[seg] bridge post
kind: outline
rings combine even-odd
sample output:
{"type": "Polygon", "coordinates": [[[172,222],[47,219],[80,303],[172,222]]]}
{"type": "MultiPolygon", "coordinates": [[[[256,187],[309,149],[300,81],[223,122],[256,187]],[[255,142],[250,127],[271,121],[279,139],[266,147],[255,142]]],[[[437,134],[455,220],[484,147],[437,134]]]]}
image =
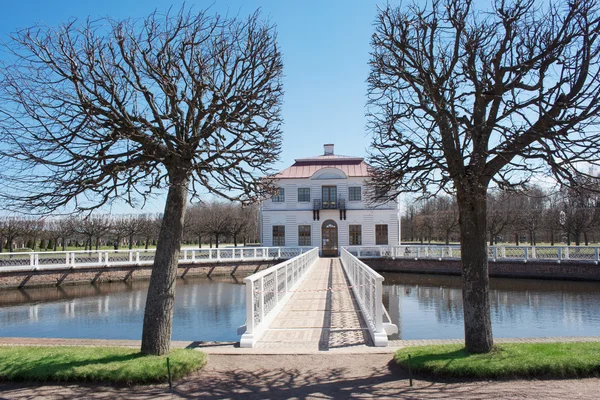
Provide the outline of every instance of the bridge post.
{"type": "Polygon", "coordinates": [[[563,250],[562,246],[559,246],[557,250],[558,250],[557,256],[558,262],[559,263],[561,263],[563,255],[563,251],[561,250],[563,250]]]}

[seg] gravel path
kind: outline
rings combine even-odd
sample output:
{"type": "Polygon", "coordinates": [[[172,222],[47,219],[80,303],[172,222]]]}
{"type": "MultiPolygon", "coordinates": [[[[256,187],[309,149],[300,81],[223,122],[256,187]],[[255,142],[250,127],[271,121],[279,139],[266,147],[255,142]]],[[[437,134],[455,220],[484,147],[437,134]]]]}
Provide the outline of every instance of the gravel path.
{"type": "Polygon", "coordinates": [[[205,369],[178,382],[169,390],[167,385],[128,387],[106,387],[95,385],[78,385],[0,384],[0,399],[68,399],[72,398],[99,399],[281,399],[327,399],[360,398],[454,399],[461,398],[486,399],[510,398],[579,399],[597,399],[600,386],[600,378],[573,380],[542,380],[455,382],[435,382],[416,378],[413,388],[409,386],[406,372],[391,363],[391,354],[363,354],[357,355],[341,354],[297,355],[225,355],[211,354],[205,369]]]}

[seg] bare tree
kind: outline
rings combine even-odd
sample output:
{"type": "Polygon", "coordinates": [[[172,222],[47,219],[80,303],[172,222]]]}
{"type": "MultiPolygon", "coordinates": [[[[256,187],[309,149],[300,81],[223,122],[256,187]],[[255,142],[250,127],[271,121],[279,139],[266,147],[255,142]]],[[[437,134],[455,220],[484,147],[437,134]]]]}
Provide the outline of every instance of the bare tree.
{"type": "Polygon", "coordinates": [[[150,242],[158,238],[159,233],[162,223],[163,218],[161,214],[157,215],[148,214],[144,214],[139,217],[139,232],[140,236],[144,239],[145,250],[148,250],[150,242]]]}
{"type": "Polygon", "coordinates": [[[445,196],[441,196],[435,200],[435,209],[434,214],[435,228],[444,240],[446,245],[449,245],[451,234],[457,230],[459,223],[459,219],[458,210],[455,198],[445,196]]]}
{"type": "Polygon", "coordinates": [[[198,245],[200,249],[202,246],[202,238],[207,232],[204,222],[205,216],[206,214],[204,205],[200,204],[191,207],[186,214],[185,223],[186,231],[196,239],[198,240],[198,245]]]}
{"type": "MultiPolygon", "coordinates": [[[[61,239],[63,237],[63,233],[61,229],[61,219],[56,218],[51,220],[47,221],[45,229],[45,234],[51,242],[53,251],[57,251],[58,243],[61,239]]],[[[63,247],[64,250],[64,244],[63,247]]]]}
{"type": "Polygon", "coordinates": [[[243,207],[241,211],[246,222],[243,229],[241,233],[242,235],[244,247],[248,242],[255,243],[260,242],[259,236],[259,217],[260,211],[257,203],[255,203],[247,206],[243,207]]]}
{"type": "Polygon", "coordinates": [[[405,216],[402,217],[402,234],[405,235],[405,239],[413,243],[415,239],[416,226],[415,217],[416,219],[417,212],[415,204],[411,201],[407,201],[405,208],[405,216]]]}
{"type": "Polygon", "coordinates": [[[76,223],[75,231],[85,238],[85,250],[92,250],[94,243],[95,238],[95,249],[98,250],[100,245],[100,240],[111,228],[111,221],[109,216],[105,215],[90,215],[85,218],[79,219],[76,223]]]}
{"type": "Polygon", "coordinates": [[[205,208],[204,213],[203,223],[205,231],[210,237],[212,244],[212,239],[214,238],[216,247],[218,248],[221,238],[230,234],[232,217],[229,205],[221,202],[212,202],[212,203],[204,205],[205,208]]]}
{"type": "Polygon", "coordinates": [[[555,244],[555,239],[557,234],[562,232],[562,228],[560,214],[561,209],[559,205],[560,201],[560,196],[556,193],[552,194],[548,194],[548,201],[543,216],[543,228],[546,233],[551,245],[554,246],[555,244]]]}
{"type": "Polygon", "coordinates": [[[465,334],[466,349],[471,352],[489,352],[493,344],[490,315],[488,265],[486,245],[486,198],[488,188],[494,184],[503,187],[525,183],[533,174],[544,171],[552,174],[561,182],[569,182],[577,171],[577,164],[584,161],[597,166],[600,155],[600,132],[586,129],[596,122],[600,104],[599,34],[600,30],[598,4],[595,0],[554,3],[539,8],[534,0],[495,0],[491,12],[479,12],[473,8],[472,0],[434,0],[426,3],[416,2],[406,7],[385,6],[378,14],[372,39],[372,51],[368,101],[369,125],[373,135],[370,163],[376,170],[372,185],[394,197],[398,190],[405,192],[456,192],[460,216],[465,334]]]}
{"type": "Polygon", "coordinates": [[[561,225],[567,235],[568,244],[570,244],[571,237],[575,241],[575,245],[579,246],[583,235],[585,246],[589,243],[587,234],[600,222],[600,197],[597,192],[587,190],[580,188],[574,189],[568,188],[564,188],[563,192],[561,225]]]}
{"type": "Polygon", "coordinates": [[[168,188],[167,200],[146,302],[141,351],[150,354],[163,354],[169,351],[177,262],[182,236],[185,210],[189,195],[209,192],[222,197],[247,201],[263,194],[266,181],[259,178],[272,172],[269,167],[278,157],[281,143],[280,118],[282,62],[274,26],[260,21],[258,12],[243,20],[210,16],[208,12],[186,11],[185,7],[174,14],[160,15],[155,13],[142,20],[91,19],[81,25],[74,20],[55,29],[39,26],[17,32],[7,46],[13,64],[0,67],[0,138],[2,142],[4,195],[8,204],[34,212],[73,207],[78,210],[91,210],[120,199],[132,205],[143,205],[146,199],[158,189],[168,188]]]}
{"type": "Polygon", "coordinates": [[[492,246],[497,242],[499,236],[505,229],[505,228],[513,223],[515,215],[515,209],[512,207],[510,195],[507,191],[501,191],[498,193],[489,192],[487,202],[487,228],[489,235],[489,245],[492,246]]]}
{"type": "Polygon", "coordinates": [[[25,233],[24,224],[22,219],[14,217],[4,217],[0,222],[0,231],[7,244],[9,252],[13,252],[14,248],[14,243],[17,238],[21,236],[25,233]]]}
{"type": "Polygon", "coordinates": [[[71,217],[65,217],[67,218],[62,218],[58,220],[56,224],[55,223],[54,228],[60,235],[60,239],[63,251],[66,251],[67,241],[76,231],[75,227],[76,222],[75,218],[71,217]]]}
{"type": "Polygon", "coordinates": [[[249,215],[246,211],[244,207],[234,206],[236,205],[229,205],[230,216],[230,220],[228,232],[232,237],[234,246],[237,247],[238,242],[238,238],[243,235],[243,233],[250,222],[249,215]]]}
{"type": "Polygon", "coordinates": [[[118,249],[123,239],[127,238],[129,250],[133,248],[133,239],[135,235],[139,232],[140,226],[140,218],[136,215],[130,215],[120,215],[112,217],[111,226],[111,233],[115,241],[115,249],[118,249]]]}
{"type": "Polygon", "coordinates": [[[537,242],[537,235],[542,226],[546,199],[546,195],[542,189],[536,186],[533,186],[521,194],[523,199],[520,217],[517,222],[517,225],[528,234],[530,245],[535,246],[537,242]]]}
{"type": "Polygon", "coordinates": [[[435,229],[435,222],[434,218],[435,208],[434,203],[431,199],[427,199],[421,202],[418,214],[416,216],[414,221],[418,236],[421,244],[425,241],[431,243],[435,229]]]}
{"type": "MultiPolygon", "coordinates": [[[[36,251],[37,239],[43,235],[45,228],[45,223],[44,219],[36,218],[22,218],[21,221],[23,233],[22,231],[22,236],[29,238],[32,244],[31,247],[32,251],[36,251]]],[[[42,247],[40,242],[40,250],[42,250],[41,247],[42,247]]]]}

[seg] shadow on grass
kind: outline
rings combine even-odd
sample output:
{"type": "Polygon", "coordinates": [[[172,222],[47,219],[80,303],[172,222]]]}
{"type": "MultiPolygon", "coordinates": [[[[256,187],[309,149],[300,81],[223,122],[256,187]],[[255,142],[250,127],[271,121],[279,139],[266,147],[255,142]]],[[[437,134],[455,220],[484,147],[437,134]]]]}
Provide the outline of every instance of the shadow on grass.
{"type": "MultiPolygon", "coordinates": [[[[138,353],[109,355],[105,357],[93,358],[82,360],[74,360],[70,359],[70,354],[61,353],[58,349],[56,354],[48,355],[43,355],[36,359],[30,358],[21,363],[14,363],[12,359],[0,357],[0,379],[19,381],[58,381],[62,380],[77,381],[97,381],[108,380],[112,375],[116,382],[128,383],[128,378],[122,374],[128,367],[128,363],[148,356],[138,353]],[[80,367],[90,367],[95,366],[100,367],[97,369],[91,369],[83,373],[75,373],[73,370],[80,367]],[[109,370],[102,371],[100,366],[115,363],[117,364],[109,370]]],[[[137,382],[136,378],[132,379],[137,382]]]]}

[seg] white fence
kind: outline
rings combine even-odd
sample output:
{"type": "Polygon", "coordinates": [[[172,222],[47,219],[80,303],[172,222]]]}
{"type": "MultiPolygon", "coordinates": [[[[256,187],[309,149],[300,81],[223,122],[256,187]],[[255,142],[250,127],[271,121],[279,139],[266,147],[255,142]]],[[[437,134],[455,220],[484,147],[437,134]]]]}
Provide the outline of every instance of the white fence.
{"type": "Polygon", "coordinates": [[[253,347],[291,296],[292,292],[295,290],[319,257],[319,248],[313,248],[312,250],[245,278],[246,292],[246,325],[239,330],[245,329],[240,341],[240,347],[253,347]]]}
{"type": "MultiPolygon", "coordinates": [[[[505,260],[518,261],[555,261],[559,263],[563,261],[589,262],[599,264],[600,247],[596,246],[488,246],[488,256],[491,261],[505,260]]],[[[460,259],[461,255],[460,245],[403,245],[401,246],[351,246],[343,247],[359,258],[421,259],[460,259]]]]}
{"type": "Polygon", "coordinates": [[[388,342],[387,336],[398,332],[398,327],[391,323],[389,316],[385,310],[382,301],[382,285],[384,278],[349,252],[346,248],[341,248],[341,261],[361,310],[363,316],[373,339],[375,346],[387,346],[388,342]]]}
{"type": "MultiPolygon", "coordinates": [[[[10,272],[104,267],[143,266],[152,265],[154,261],[155,249],[142,250],[111,250],[89,251],[72,251],[22,252],[0,253],[0,272],[11,271],[10,272]]],[[[180,250],[179,265],[235,261],[255,261],[289,259],[309,251],[311,247],[235,247],[231,248],[184,248],[180,250]]]]}

